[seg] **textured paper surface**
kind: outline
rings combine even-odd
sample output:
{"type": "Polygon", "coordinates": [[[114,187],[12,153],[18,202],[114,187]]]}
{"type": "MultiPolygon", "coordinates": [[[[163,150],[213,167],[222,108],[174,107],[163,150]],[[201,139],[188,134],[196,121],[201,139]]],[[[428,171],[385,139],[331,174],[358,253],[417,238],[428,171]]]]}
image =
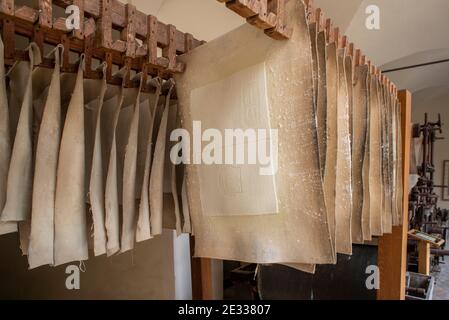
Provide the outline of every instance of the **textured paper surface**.
{"type": "Polygon", "coordinates": [[[200,47],[181,57],[189,66],[184,74],[176,76],[178,96],[184,127],[192,133],[192,123],[190,97],[192,90],[217,81],[248,67],[262,63],[266,63],[267,77],[267,92],[271,126],[279,130],[279,169],[276,179],[276,189],[279,200],[279,214],[256,216],[236,216],[214,217],[203,214],[199,189],[198,167],[192,165],[187,167],[187,185],[190,209],[195,237],[195,256],[222,259],[263,263],[332,263],[334,259],[328,227],[321,180],[315,118],[313,109],[310,40],[308,33],[303,3],[297,1],[290,1],[287,8],[290,24],[294,29],[292,37],[289,41],[277,41],[271,39],[254,27],[245,25],[223,36],[200,47]]]}
{"type": "Polygon", "coordinates": [[[163,114],[158,132],[157,140],[155,147],[154,158],[151,171],[149,192],[150,202],[150,215],[151,234],[154,236],[162,234],[164,202],[164,173],[165,157],[166,151],[165,153],[167,131],[167,127],[169,108],[169,98],[164,108],[163,114]]]}
{"type": "Polygon", "coordinates": [[[136,241],[139,242],[147,240],[152,238],[151,232],[150,219],[149,194],[149,189],[150,171],[153,158],[153,135],[155,122],[155,118],[159,102],[161,87],[158,86],[155,96],[154,102],[149,100],[148,103],[149,112],[151,118],[147,137],[145,137],[146,142],[144,175],[142,183],[141,195],[139,209],[139,213],[136,234],[136,241]]]}
{"type": "Polygon", "coordinates": [[[338,147],[338,134],[337,130],[338,126],[337,100],[338,92],[338,70],[336,44],[334,43],[329,43],[326,48],[326,54],[327,58],[326,63],[326,84],[327,102],[326,125],[327,130],[326,135],[327,139],[326,146],[326,160],[324,176],[324,192],[328,218],[330,233],[333,245],[334,257],[334,263],[337,263],[336,248],[336,202],[335,200],[337,159],[338,147]]]}
{"type": "Polygon", "coordinates": [[[102,148],[101,120],[105,94],[107,89],[107,85],[105,76],[105,69],[103,69],[103,79],[97,82],[99,85],[99,94],[96,102],[96,108],[93,119],[95,119],[94,145],[93,150],[91,171],[89,182],[89,195],[92,214],[93,224],[94,252],[95,257],[106,253],[106,241],[107,243],[105,224],[105,189],[104,185],[105,181],[105,170],[103,167],[102,148]]]}
{"type": "Polygon", "coordinates": [[[111,105],[108,109],[113,114],[112,119],[112,130],[111,134],[112,138],[109,156],[107,175],[105,187],[105,225],[107,236],[107,256],[111,256],[120,250],[120,228],[119,221],[120,217],[119,202],[119,198],[117,159],[118,159],[117,150],[117,140],[116,136],[117,126],[119,120],[120,114],[124,99],[124,90],[122,87],[121,90],[117,97],[110,100],[111,105]]]}
{"type": "Polygon", "coordinates": [[[389,124],[390,114],[390,102],[388,89],[386,88],[385,84],[382,84],[382,99],[383,105],[381,109],[382,125],[382,162],[383,184],[383,233],[392,233],[392,224],[393,220],[392,215],[392,192],[390,176],[391,167],[390,158],[390,135],[391,129],[389,124]]]}
{"type": "MultiPolygon", "coordinates": [[[[191,93],[191,114],[193,121],[201,121],[201,130],[218,129],[223,137],[226,129],[240,129],[244,131],[251,129],[257,130],[262,129],[269,133],[270,127],[268,111],[266,80],[266,69],[264,64],[258,64],[238,71],[211,84],[194,89],[191,93]]],[[[232,165],[222,164],[202,164],[198,166],[200,194],[203,214],[211,216],[233,216],[274,214],[278,212],[274,175],[268,176],[260,175],[260,163],[250,164],[246,161],[244,165],[236,164],[232,165]]],[[[256,149],[259,142],[259,137],[252,137],[257,140],[245,139],[244,145],[237,145],[235,140],[229,146],[224,142],[222,158],[224,158],[227,152],[232,152],[236,153],[239,148],[245,153],[247,160],[247,151],[251,144],[256,149]]],[[[200,155],[196,155],[194,150],[193,158],[200,155]]]]}
{"type": "Polygon", "coordinates": [[[371,111],[371,79],[368,69],[367,81],[366,79],[367,87],[367,126],[366,137],[365,150],[363,162],[363,172],[362,176],[363,182],[363,196],[362,219],[362,225],[363,241],[371,241],[372,239],[371,223],[370,208],[370,147],[371,143],[370,134],[371,127],[370,123],[371,111]]]}
{"type": "Polygon", "coordinates": [[[83,61],[81,61],[77,76],[75,88],[68,109],[61,141],[58,165],[55,207],[55,265],[59,265],[74,261],[88,260],[87,228],[86,221],[85,186],[85,153],[84,130],[84,106],[83,83],[83,61]]]}
{"type": "Polygon", "coordinates": [[[351,158],[349,111],[348,88],[346,75],[348,71],[345,62],[345,50],[340,48],[337,52],[338,72],[337,118],[338,120],[337,128],[338,144],[336,178],[336,201],[335,205],[336,219],[336,249],[338,253],[352,255],[351,215],[352,211],[351,158]]]}
{"type": "Polygon", "coordinates": [[[370,74],[370,143],[369,152],[370,156],[369,173],[370,206],[371,232],[372,236],[382,236],[382,185],[381,162],[381,130],[380,107],[378,82],[376,77],[370,74]]]}
{"type": "Polygon", "coordinates": [[[323,179],[324,177],[326,162],[327,136],[327,110],[328,104],[327,87],[327,62],[328,58],[327,54],[326,45],[325,32],[322,31],[317,34],[317,41],[318,79],[316,111],[317,125],[317,131],[319,147],[320,161],[321,168],[323,179]]]}
{"type": "Polygon", "coordinates": [[[368,95],[367,84],[368,66],[356,66],[354,73],[354,83],[353,92],[354,98],[353,102],[352,129],[353,134],[352,145],[352,184],[353,196],[352,219],[352,237],[353,243],[359,244],[363,244],[364,240],[363,234],[363,224],[365,221],[363,217],[364,195],[367,194],[364,189],[363,176],[366,142],[368,124],[367,120],[368,116],[368,95]]]}
{"type": "Polygon", "coordinates": [[[33,108],[32,85],[33,81],[32,72],[33,66],[40,63],[40,55],[38,47],[34,44],[31,44],[28,50],[30,59],[28,63],[27,78],[25,85],[25,89],[16,132],[11,157],[8,175],[6,201],[1,218],[5,222],[12,222],[25,221],[31,219],[31,207],[33,174],[33,140],[32,136],[33,114],[33,108]]]}
{"type": "Polygon", "coordinates": [[[60,76],[60,55],[61,51],[58,47],[54,53],[55,65],[43,112],[36,149],[36,157],[32,198],[32,209],[31,230],[28,257],[30,270],[43,265],[54,265],[54,234],[55,230],[54,226],[56,183],[59,151],[62,127],[61,117],[60,76]]]}
{"type": "Polygon", "coordinates": [[[137,161],[138,149],[139,124],[140,118],[140,89],[133,108],[133,116],[129,133],[124,162],[123,179],[123,216],[121,242],[121,253],[126,252],[134,248],[136,230],[137,226],[137,221],[136,188],[137,161]]]}
{"type": "MultiPolygon", "coordinates": [[[[10,126],[8,101],[7,97],[6,84],[4,60],[4,46],[0,36],[0,217],[6,201],[7,180],[12,146],[10,134],[11,129],[10,126]]],[[[18,231],[17,223],[11,222],[0,222],[0,235],[16,232],[18,231]]]]}

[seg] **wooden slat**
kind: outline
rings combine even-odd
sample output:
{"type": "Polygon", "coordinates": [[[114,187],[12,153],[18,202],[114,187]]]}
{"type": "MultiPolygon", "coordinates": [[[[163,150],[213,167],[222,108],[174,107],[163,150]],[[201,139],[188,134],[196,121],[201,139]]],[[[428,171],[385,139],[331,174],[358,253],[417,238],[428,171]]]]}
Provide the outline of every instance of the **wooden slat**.
{"type": "Polygon", "coordinates": [[[418,273],[426,275],[430,275],[430,259],[431,247],[429,243],[422,241],[418,241],[418,273]]]}
{"type": "Polygon", "coordinates": [[[192,296],[193,300],[212,300],[214,297],[213,293],[212,280],[212,262],[210,259],[200,258],[194,258],[194,253],[195,239],[192,235],[190,238],[191,266],[192,288],[192,296]]]}
{"type": "Polygon", "coordinates": [[[79,39],[84,39],[84,15],[85,17],[84,10],[84,3],[87,1],[83,0],[73,0],[73,4],[77,6],[78,6],[79,10],[80,18],[80,29],[74,30],[73,31],[73,36],[79,39]]]}
{"type": "Polygon", "coordinates": [[[398,92],[398,96],[401,106],[401,122],[403,162],[403,211],[401,226],[393,227],[393,233],[385,235],[379,238],[378,257],[378,264],[380,271],[380,288],[378,291],[378,300],[405,300],[405,287],[407,263],[408,216],[408,187],[410,156],[411,122],[411,106],[412,100],[410,91],[403,90],[398,92]]]}
{"type": "Polygon", "coordinates": [[[285,10],[285,5],[288,0],[217,0],[218,2],[225,3],[226,7],[246,19],[248,23],[263,30],[270,37],[277,40],[283,40],[291,38],[292,28],[288,27],[287,16],[285,10]]]}
{"type": "Polygon", "coordinates": [[[44,28],[51,28],[52,26],[52,0],[40,0],[39,3],[39,25],[44,28]]]}
{"type": "Polygon", "coordinates": [[[14,4],[14,0],[4,0],[0,1],[0,12],[9,15],[14,15],[15,8],[14,4]]]}

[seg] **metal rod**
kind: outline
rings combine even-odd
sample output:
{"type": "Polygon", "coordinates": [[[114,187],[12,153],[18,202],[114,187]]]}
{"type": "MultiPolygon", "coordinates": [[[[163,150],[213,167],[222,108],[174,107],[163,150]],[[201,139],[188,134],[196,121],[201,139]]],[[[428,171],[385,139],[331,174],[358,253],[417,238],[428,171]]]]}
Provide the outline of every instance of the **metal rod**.
{"type": "Polygon", "coordinates": [[[381,72],[384,73],[389,73],[399,71],[416,68],[426,66],[438,64],[449,62],[449,59],[444,59],[446,60],[442,60],[431,62],[419,64],[408,66],[391,69],[383,71],[381,72]]]}

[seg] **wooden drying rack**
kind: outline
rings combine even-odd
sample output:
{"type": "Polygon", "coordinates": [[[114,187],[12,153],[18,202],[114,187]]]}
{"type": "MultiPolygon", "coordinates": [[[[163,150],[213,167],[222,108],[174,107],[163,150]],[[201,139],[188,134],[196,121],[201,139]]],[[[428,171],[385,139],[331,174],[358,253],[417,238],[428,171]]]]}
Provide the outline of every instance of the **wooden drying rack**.
{"type": "MultiPolygon", "coordinates": [[[[78,54],[85,53],[85,78],[98,79],[102,76],[101,71],[92,70],[93,58],[107,63],[106,77],[109,84],[122,84],[123,79],[114,78],[112,74],[114,65],[138,72],[144,71],[144,76],[159,76],[166,79],[175,73],[180,73],[184,71],[185,65],[177,60],[177,55],[185,53],[205,43],[194,38],[191,34],[180,32],[175,26],[158,21],[156,17],[142,13],[133,4],[124,4],[117,0],[38,0],[37,8],[15,5],[14,0],[0,0],[0,21],[2,28],[2,35],[5,48],[5,60],[7,65],[11,65],[17,60],[27,60],[29,55],[25,51],[16,49],[15,39],[16,35],[23,36],[36,43],[43,53],[44,44],[55,46],[61,43],[64,47],[63,72],[76,72],[78,63],[70,63],[70,52],[78,54]],[[66,17],[53,18],[54,6],[65,9],[70,5],[77,5],[80,10],[80,30],[68,30],[65,23],[66,17]],[[118,31],[120,35],[119,39],[113,39],[114,31],[118,31]],[[162,49],[162,55],[158,57],[158,48],[162,49]]],[[[126,87],[134,87],[139,85],[131,81],[129,72],[123,82],[126,87]]],[[[45,58],[40,66],[53,68],[53,61],[45,58]]]]}
{"type": "MultiPolygon", "coordinates": [[[[5,64],[11,66],[18,60],[28,60],[28,53],[17,49],[15,41],[16,35],[23,36],[36,43],[43,53],[44,44],[55,46],[60,44],[64,46],[63,72],[77,72],[78,62],[70,63],[70,53],[85,54],[85,79],[100,79],[103,72],[92,69],[94,59],[107,62],[106,77],[108,83],[118,85],[122,84],[128,87],[138,87],[139,83],[131,80],[131,72],[126,72],[125,79],[113,77],[113,65],[144,73],[144,77],[157,76],[167,79],[176,73],[182,73],[187,66],[177,60],[177,56],[189,51],[205,43],[194,38],[191,34],[180,32],[175,26],[158,21],[156,17],[142,13],[133,4],[124,4],[116,0],[38,0],[35,8],[15,4],[15,0],[0,0],[0,23],[5,53],[5,64]],[[67,30],[65,25],[66,17],[54,18],[53,13],[54,6],[65,9],[70,5],[79,6],[81,24],[79,30],[67,30]],[[120,36],[114,40],[114,34],[118,31],[120,36]],[[157,49],[161,49],[160,56],[157,49]]],[[[407,194],[404,198],[404,218],[402,227],[395,227],[393,234],[382,237],[379,242],[379,264],[381,271],[381,285],[379,299],[403,298],[405,291],[405,280],[407,217],[407,194]]],[[[305,0],[308,23],[316,23],[318,31],[325,31],[327,43],[336,43],[339,48],[347,48],[347,53],[352,56],[354,65],[368,65],[370,73],[377,76],[401,101],[403,134],[405,142],[410,136],[410,126],[411,100],[409,91],[401,91],[358,49],[345,36],[341,36],[338,28],[334,28],[330,19],[326,19],[319,8],[314,8],[312,0],[305,0]]],[[[290,0],[216,0],[244,18],[250,24],[264,31],[267,36],[277,40],[285,40],[290,38],[292,31],[286,19],[285,4],[290,0]]],[[[212,268],[210,259],[192,259],[192,283],[194,299],[213,299],[212,284],[212,268]]],[[[409,145],[404,143],[404,173],[408,172],[409,145]]],[[[50,59],[44,58],[41,67],[54,68],[54,62],[50,59]]],[[[408,175],[404,174],[404,186],[408,185],[408,175]]],[[[149,85],[141,90],[148,92],[152,90],[149,85]]]]}
{"type": "MultiPolygon", "coordinates": [[[[408,205],[408,190],[404,187],[403,204],[404,209],[402,225],[393,228],[393,233],[379,238],[378,255],[378,263],[380,274],[380,287],[377,294],[379,300],[404,300],[407,257],[408,205]]],[[[341,36],[339,28],[333,26],[331,19],[326,19],[321,9],[313,7],[312,0],[304,0],[306,7],[307,22],[311,24],[315,23],[318,31],[325,31],[327,44],[336,43],[338,48],[346,48],[346,53],[352,56],[353,66],[367,65],[370,73],[377,76],[379,80],[389,88],[390,92],[397,97],[401,105],[401,127],[403,141],[410,141],[411,125],[411,93],[406,90],[399,91],[395,84],[389,79],[364,55],[360,49],[356,49],[353,43],[350,43],[347,36],[341,36]]],[[[267,35],[277,39],[289,39],[292,30],[288,27],[288,21],[282,20],[277,29],[282,30],[281,34],[273,33],[273,29],[265,24],[257,22],[266,19],[267,11],[267,1],[249,0],[216,0],[225,3],[228,8],[245,18],[247,22],[263,30],[267,35]]],[[[212,261],[208,259],[192,259],[192,283],[194,299],[214,299],[212,261]]],[[[403,143],[403,185],[408,186],[408,179],[410,152],[410,147],[409,143],[403,143]]],[[[278,10],[283,13],[285,3],[290,0],[283,0],[278,3],[278,10]]],[[[286,17],[281,14],[282,19],[286,17]]]]}

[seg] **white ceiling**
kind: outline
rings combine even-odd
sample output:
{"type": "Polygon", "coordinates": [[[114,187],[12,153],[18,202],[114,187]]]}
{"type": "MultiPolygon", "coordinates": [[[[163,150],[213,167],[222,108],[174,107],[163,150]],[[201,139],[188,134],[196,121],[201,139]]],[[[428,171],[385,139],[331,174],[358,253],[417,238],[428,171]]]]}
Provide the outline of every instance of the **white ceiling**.
{"type": "MultiPolygon", "coordinates": [[[[335,25],[346,31],[350,41],[355,43],[373,62],[385,69],[431,61],[449,58],[449,0],[314,0],[315,5],[321,7],[326,16],[332,18],[335,25]],[[380,8],[381,29],[373,31],[365,28],[365,21],[367,16],[365,12],[366,6],[375,4],[380,8]]],[[[226,9],[224,5],[215,0],[131,0],[139,9],[147,13],[156,15],[161,21],[174,24],[180,29],[191,33],[198,38],[209,41],[241,25],[245,21],[236,14],[226,9]]],[[[414,92],[428,88],[449,84],[449,63],[440,65],[432,66],[392,73],[388,76],[401,88],[407,88],[414,92]]]]}

